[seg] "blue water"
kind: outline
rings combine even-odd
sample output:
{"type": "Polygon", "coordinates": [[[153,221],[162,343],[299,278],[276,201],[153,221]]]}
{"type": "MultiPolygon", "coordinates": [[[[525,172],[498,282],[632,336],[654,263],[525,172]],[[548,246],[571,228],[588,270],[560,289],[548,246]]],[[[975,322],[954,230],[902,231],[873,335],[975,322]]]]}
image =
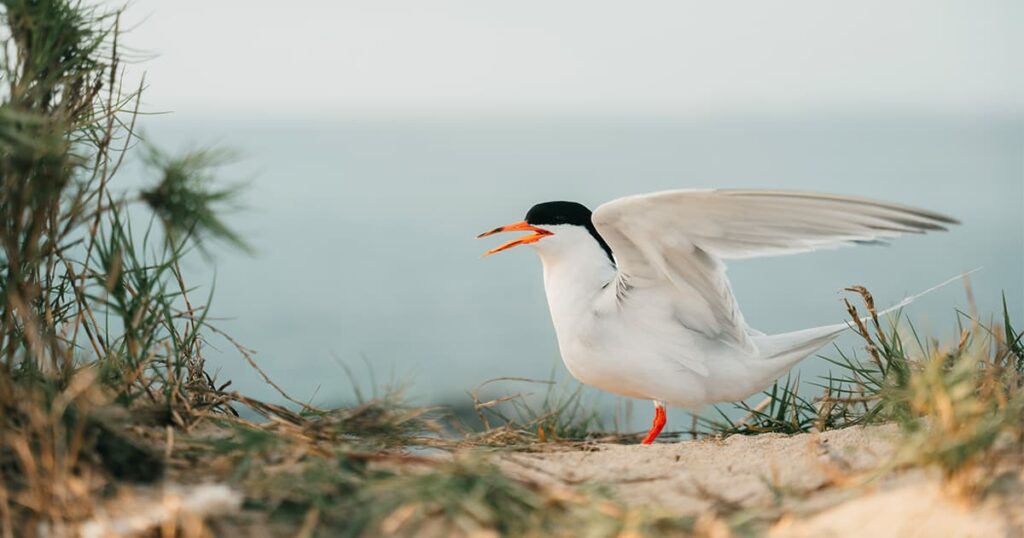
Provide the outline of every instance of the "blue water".
{"type": "MultiPolygon", "coordinates": [[[[248,182],[241,209],[228,217],[256,249],[253,256],[220,247],[211,262],[196,257],[187,268],[194,284],[217,283],[212,315],[225,319],[215,322],[253,349],[267,373],[295,397],[328,403],[351,398],[351,383],[342,364],[350,366],[359,385],[407,381],[409,395],[419,404],[468,401],[467,390],[498,375],[546,378],[553,372],[564,378],[542,288],[539,262],[527,248],[484,259],[478,255],[495,242],[474,240],[476,233],[520,219],[533,202],[572,199],[592,206],[626,194],[687,187],[749,187],[817,190],[874,197],[946,213],[964,222],[948,232],[898,239],[890,247],[864,247],[732,263],[729,275],[748,322],[764,332],[787,331],[845,319],[838,289],[851,284],[867,285],[883,305],[977,266],[985,269],[971,278],[978,311],[985,317],[999,309],[1003,291],[1020,320],[1024,301],[1024,122],[1021,118],[834,117],[830,118],[658,118],[544,117],[271,119],[255,114],[249,118],[166,116],[149,117],[143,125],[147,138],[163,147],[186,148],[215,142],[240,150],[243,160],[223,171],[224,179],[248,182]]],[[[962,285],[953,285],[922,300],[906,311],[921,332],[947,338],[955,334],[955,308],[969,309],[962,285]]],[[[212,336],[208,362],[239,389],[271,400],[275,396],[225,343],[212,336]]],[[[801,367],[805,380],[826,371],[825,361],[810,359],[801,367]]],[[[850,350],[860,347],[854,338],[844,338],[839,345],[850,350]]],[[[646,403],[634,423],[648,421],[646,403]]],[[[618,405],[617,397],[605,397],[603,406],[618,405]]]]}

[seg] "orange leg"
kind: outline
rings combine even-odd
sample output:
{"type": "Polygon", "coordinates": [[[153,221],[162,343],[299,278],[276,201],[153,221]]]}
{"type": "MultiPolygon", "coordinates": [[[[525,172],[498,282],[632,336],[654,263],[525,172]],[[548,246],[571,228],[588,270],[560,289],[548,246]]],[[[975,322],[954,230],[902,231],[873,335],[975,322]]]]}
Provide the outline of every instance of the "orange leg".
{"type": "Polygon", "coordinates": [[[655,414],[651,428],[646,436],[642,441],[642,444],[647,445],[652,444],[657,438],[667,422],[667,416],[666,409],[663,403],[659,401],[655,401],[655,414]]]}

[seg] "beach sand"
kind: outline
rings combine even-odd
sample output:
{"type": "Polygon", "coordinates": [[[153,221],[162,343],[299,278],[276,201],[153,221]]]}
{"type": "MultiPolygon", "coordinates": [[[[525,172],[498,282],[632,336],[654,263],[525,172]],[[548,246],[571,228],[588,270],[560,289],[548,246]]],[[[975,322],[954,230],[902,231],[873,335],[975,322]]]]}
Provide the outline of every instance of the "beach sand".
{"type": "Polygon", "coordinates": [[[1024,517],[1021,469],[1010,469],[1001,476],[994,492],[974,501],[951,490],[937,470],[880,471],[892,458],[898,432],[894,426],[863,428],[857,427],[817,434],[737,436],[727,438],[656,444],[651,446],[596,444],[580,450],[560,450],[500,455],[500,464],[509,474],[554,487],[578,487],[597,482],[610,487],[615,497],[624,502],[682,515],[707,516],[714,511],[776,514],[768,532],[771,536],[846,537],[1024,536],[1024,517]]]}

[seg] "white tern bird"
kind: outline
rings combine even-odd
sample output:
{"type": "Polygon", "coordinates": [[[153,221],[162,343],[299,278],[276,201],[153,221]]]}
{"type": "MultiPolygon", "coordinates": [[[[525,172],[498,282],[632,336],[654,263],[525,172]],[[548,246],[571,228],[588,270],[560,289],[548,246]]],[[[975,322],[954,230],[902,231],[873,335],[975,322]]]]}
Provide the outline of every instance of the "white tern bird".
{"type": "Polygon", "coordinates": [[[485,256],[527,243],[535,248],[542,261],[545,291],[563,362],[578,381],[626,397],[653,400],[656,416],[643,444],[653,443],[666,423],[666,405],[693,409],[707,403],[741,400],[762,389],[848,328],[846,322],[768,336],[747,326],[733,296],[722,260],[797,253],[849,244],[880,241],[908,233],[942,230],[957,220],[929,211],[856,197],[813,193],[760,190],[679,190],[625,197],[601,205],[593,213],[580,203],[560,201],[536,204],[522,221],[490,230],[478,237],[513,231],[533,232],[488,251],[485,256]]]}

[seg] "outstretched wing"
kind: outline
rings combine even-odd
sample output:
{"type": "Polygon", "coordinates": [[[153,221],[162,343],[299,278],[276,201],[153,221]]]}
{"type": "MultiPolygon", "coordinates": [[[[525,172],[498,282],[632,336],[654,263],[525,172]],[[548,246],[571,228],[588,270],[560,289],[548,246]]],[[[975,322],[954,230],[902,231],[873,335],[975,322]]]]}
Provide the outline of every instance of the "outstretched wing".
{"type": "Polygon", "coordinates": [[[904,206],[855,197],[798,192],[755,190],[681,190],[626,197],[609,202],[597,208],[592,217],[598,231],[612,249],[619,273],[616,288],[622,290],[639,286],[664,287],[666,292],[678,294],[680,308],[676,314],[680,321],[689,328],[742,349],[751,350],[753,346],[729,285],[722,260],[797,253],[861,242],[876,242],[904,234],[946,229],[944,225],[958,223],[953,219],[940,214],[904,206]]]}

